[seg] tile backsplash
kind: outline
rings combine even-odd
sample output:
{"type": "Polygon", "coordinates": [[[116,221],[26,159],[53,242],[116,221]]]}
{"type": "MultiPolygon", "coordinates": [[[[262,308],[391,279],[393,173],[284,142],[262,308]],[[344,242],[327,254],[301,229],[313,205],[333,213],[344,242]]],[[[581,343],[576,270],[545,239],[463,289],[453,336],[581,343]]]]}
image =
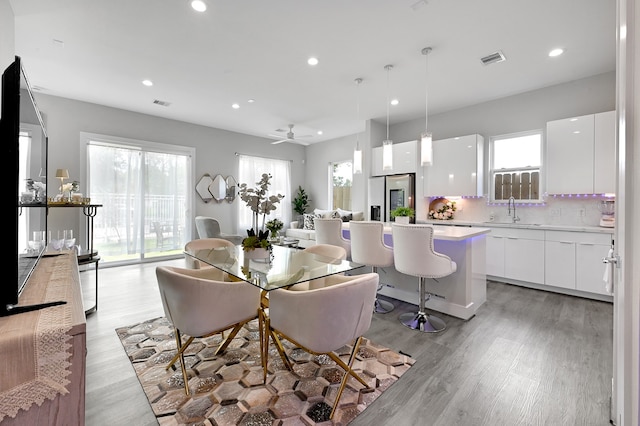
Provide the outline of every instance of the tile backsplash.
{"type": "MultiPolygon", "coordinates": [[[[516,212],[521,224],[536,223],[550,225],[579,226],[599,226],[601,214],[598,208],[599,203],[603,198],[599,195],[595,196],[590,195],[572,196],[557,197],[549,196],[540,204],[516,203],[516,212]]],[[[486,198],[464,198],[455,200],[458,209],[455,213],[455,219],[465,221],[479,222],[490,221],[492,216],[496,222],[507,222],[511,220],[507,213],[507,203],[487,203],[486,198]]],[[[431,199],[425,197],[425,212],[431,199]]]]}

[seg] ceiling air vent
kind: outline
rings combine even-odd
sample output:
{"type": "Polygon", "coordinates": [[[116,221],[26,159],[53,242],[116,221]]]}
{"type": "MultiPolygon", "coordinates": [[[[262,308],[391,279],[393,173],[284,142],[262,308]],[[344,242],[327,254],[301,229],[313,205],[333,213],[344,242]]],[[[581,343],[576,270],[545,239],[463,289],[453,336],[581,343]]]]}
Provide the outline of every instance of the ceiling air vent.
{"type": "Polygon", "coordinates": [[[171,104],[170,102],[159,100],[158,101],[157,99],[153,101],[154,104],[167,107],[171,104]]]}
{"type": "Polygon", "coordinates": [[[501,62],[506,60],[506,58],[502,52],[498,51],[491,54],[481,58],[481,62],[485,65],[489,65],[495,63],[501,62]]]}

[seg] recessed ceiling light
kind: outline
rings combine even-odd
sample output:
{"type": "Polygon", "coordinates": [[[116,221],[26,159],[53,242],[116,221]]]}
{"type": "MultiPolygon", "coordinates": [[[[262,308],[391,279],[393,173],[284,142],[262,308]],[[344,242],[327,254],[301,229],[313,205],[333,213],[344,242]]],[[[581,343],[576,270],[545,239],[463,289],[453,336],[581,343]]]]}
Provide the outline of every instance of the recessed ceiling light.
{"type": "Polygon", "coordinates": [[[235,109],[239,109],[240,107],[240,105],[236,103],[234,103],[233,105],[232,103],[232,108],[235,109]]]}
{"type": "Polygon", "coordinates": [[[394,99],[390,101],[391,105],[395,106],[399,104],[399,103],[398,99],[394,99]]]}
{"type": "Polygon", "coordinates": [[[206,3],[204,1],[200,0],[193,0],[191,3],[192,8],[196,11],[201,12],[202,12],[206,11],[207,7],[206,3]]]}
{"type": "Polygon", "coordinates": [[[319,62],[317,58],[313,57],[312,57],[307,60],[308,64],[314,66],[318,64],[319,62]]]}
{"type": "Polygon", "coordinates": [[[556,57],[562,55],[564,52],[564,50],[560,48],[558,48],[551,50],[549,53],[549,57],[556,57]]]}
{"type": "Polygon", "coordinates": [[[320,130],[318,131],[317,132],[318,135],[322,135],[323,133],[324,132],[320,130]]]}
{"type": "Polygon", "coordinates": [[[248,102],[249,103],[253,103],[256,101],[253,99],[248,99],[247,103],[248,102]]]}
{"type": "Polygon", "coordinates": [[[148,87],[153,86],[153,82],[150,80],[146,79],[142,81],[142,84],[148,87]]]}

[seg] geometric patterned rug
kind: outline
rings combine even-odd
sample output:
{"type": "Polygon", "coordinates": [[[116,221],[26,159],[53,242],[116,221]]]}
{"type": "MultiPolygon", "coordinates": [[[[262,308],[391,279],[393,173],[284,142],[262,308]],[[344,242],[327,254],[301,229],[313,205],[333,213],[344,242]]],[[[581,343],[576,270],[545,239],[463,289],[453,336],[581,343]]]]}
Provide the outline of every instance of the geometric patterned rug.
{"type": "MultiPolygon", "coordinates": [[[[165,317],[161,317],[127,327],[115,329],[131,362],[159,424],[163,425],[284,425],[346,425],[365,409],[404,374],[416,362],[412,358],[376,344],[363,338],[353,368],[369,385],[369,390],[353,378],[349,378],[333,420],[327,420],[344,371],[327,356],[314,356],[283,340],[283,345],[293,364],[293,373],[283,363],[274,346],[270,344],[267,383],[263,383],[263,373],[260,360],[258,320],[245,325],[223,354],[216,356],[212,355],[221,341],[220,335],[194,340],[185,354],[191,395],[185,395],[183,378],[178,360],[175,370],[165,370],[166,365],[176,353],[173,328],[165,317]]],[[[336,354],[348,358],[351,348],[346,346],[336,354]]]]}

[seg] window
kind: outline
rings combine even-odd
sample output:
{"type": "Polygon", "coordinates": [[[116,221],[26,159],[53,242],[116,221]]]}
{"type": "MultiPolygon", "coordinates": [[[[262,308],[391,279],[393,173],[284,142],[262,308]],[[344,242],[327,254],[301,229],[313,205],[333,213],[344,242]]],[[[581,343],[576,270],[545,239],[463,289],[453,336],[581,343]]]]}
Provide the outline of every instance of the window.
{"type": "MultiPolygon", "coordinates": [[[[246,183],[250,187],[256,187],[257,182],[259,182],[263,173],[271,174],[272,177],[269,189],[269,195],[273,195],[280,194],[284,195],[284,199],[276,205],[276,209],[266,218],[265,222],[276,218],[280,220],[287,226],[291,220],[291,200],[292,202],[290,177],[291,173],[291,161],[287,160],[280,160],[242,155],[239,155],[238,184],[246,183]]],[[[252,212],[243,201],[238,198],[238,226],[241,234],[252,227],[252,212]]],[[[260,218],[259,226],[262,226],[262,218],[260,218]]]]}
{"type": "Polygon", "coordinates": [[[329,199],[332,200],[332,209],[339,209],[350,211],[351,209],[351,193],[353,174],[352,161],[330,163],[330,179],[331,179],[329,199]]]}
{"type": "Polygon", "coordinates": [[[542,130],[533,131],[492,137],[491,142],[491,171],[490,175],[492,199],[496,201],[505,201],[513,196],[516,200],[529,201],[541,201],[540,186],[540,175],[542,152],[542,130]]]}
{"type": "Polygon", "coordinates": [[[92,203],[102,204],[94,221],[94,247],[105,262],[136,263],[145,258],[181,255],[185,244],[190,239],[192,218],[193,177],[191,161],[194,153],[193,148],[148,142],[136,141],[106,136],[83,134],[83,141],[86,145],[88,165],[88,188],[92,203]]]}

